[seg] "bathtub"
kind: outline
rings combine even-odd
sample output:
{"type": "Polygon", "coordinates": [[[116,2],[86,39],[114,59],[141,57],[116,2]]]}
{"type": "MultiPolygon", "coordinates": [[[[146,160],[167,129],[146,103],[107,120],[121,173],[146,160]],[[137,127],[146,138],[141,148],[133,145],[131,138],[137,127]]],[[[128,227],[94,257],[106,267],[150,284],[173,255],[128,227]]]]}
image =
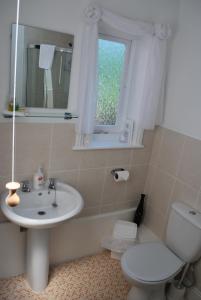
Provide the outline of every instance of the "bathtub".
{"type": "MultiPolygon", "coordinates": [[[[129,209],[102,214],[86,217],[79,217],[72,219],[57,227],[51,229],[50,248],[50,264],[55,264],[94,254],[102,251],[101,244],[101,239],[105,236],[111,234],[113,229],[114,224],[118,219],[132,221],[135,209],[135,208],[129,209]]],[[[0,278],[4,278],[21,274],[25,272],[25,266],[26,232],[20,232],[20,227],[10,222],[2,222],[0,225],[0,278]]]]}

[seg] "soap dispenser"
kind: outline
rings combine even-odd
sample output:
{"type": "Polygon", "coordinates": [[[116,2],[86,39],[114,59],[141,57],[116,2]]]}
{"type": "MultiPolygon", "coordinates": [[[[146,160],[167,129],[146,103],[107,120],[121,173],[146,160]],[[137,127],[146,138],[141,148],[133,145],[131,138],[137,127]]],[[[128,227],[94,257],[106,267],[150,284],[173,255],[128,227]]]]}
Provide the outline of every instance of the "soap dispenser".
{"type": "Polygon", "coordinates": [[[39,166],[37,171],[34,175],[33,182],[33,188],[37,190],[42,188],[43,185],[45,181],[44,178],[44,174],[43,170],[41,166],[39,166]]]}

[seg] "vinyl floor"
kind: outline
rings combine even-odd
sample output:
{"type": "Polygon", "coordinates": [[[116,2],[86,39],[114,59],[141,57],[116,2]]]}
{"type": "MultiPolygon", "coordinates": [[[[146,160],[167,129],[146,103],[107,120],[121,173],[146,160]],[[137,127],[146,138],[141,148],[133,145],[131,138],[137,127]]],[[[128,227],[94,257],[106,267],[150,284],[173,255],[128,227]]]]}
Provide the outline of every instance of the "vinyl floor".
{"type": "Polygon", "coordinates": [[[93,256],[86,257],[73,261],[54,266],[50,270],[49,284],[43,292],[39,294],[34,293],[29,287],[24,275],[14,277],[0,280],[0,300],[27,300],[31,299],[36,300],[125,300],[129,289],[129,285],[125,280],[121,271],[120,262],[111,258],[109,252],[105,251],[101,253],[93,256]]]}

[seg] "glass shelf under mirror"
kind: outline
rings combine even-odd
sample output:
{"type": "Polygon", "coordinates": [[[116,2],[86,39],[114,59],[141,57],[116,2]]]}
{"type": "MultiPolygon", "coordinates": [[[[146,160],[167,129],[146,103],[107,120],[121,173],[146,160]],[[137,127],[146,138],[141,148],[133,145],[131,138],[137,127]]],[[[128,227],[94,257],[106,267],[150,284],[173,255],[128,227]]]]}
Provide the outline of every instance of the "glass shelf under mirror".
{"type": "MultiPolygon", "coordinates": [[[[15,114],[16,117],[38,118],[42,117],[49,118],[57,118],[67,120],[76,119],[79,117],[76,115],[68,112],[60,113],[46,113],[40,112],[42,113],[36,112],[38,113],[30,112],[25,111],[25,112],[16,111],[15,114]]],[[[13,113],[12,111],[4,110],[3,113],[3,117],[6,118],[11,118],[13,117],[13,113]]]]}

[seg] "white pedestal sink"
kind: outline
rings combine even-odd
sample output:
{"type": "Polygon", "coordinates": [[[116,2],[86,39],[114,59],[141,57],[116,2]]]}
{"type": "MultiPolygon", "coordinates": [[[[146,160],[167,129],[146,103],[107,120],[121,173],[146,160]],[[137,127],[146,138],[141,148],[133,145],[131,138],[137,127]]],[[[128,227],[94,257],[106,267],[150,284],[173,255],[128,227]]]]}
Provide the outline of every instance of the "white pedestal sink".
{"type": "Polygon", "coordinates": [[[37,292],[44,290],[48,283],[49,263],[49,238],[50,228],[55,226],[77,215],[83,209],[83,200],[80,194],[72,187],[66,184],[57,181],[56,186],[56,190],[48,190],[47,186],[40,190],[33,190],[30,192],[18,192],[21,200],[19,205],[15,207],[8,207],[5,201],[7,194],[2,195],[1,207],[3,212],[8,219],[17,224],[28,229],[27,236],[27,252],[26,269],[28,282],[33,290],[37,292]],[[56,201],[57,205],[56,207],[52,205],[56,201]]]}
{"type": "Polygon", "coordinates": [[[27,244],[26,267],[26,273],[29,284],[34,291],[39,292],[43,291],[48,284],[49,264],[49,234],[50,229],[39,229],[41,230],[30,228],[27,233],[27,244]]]}

